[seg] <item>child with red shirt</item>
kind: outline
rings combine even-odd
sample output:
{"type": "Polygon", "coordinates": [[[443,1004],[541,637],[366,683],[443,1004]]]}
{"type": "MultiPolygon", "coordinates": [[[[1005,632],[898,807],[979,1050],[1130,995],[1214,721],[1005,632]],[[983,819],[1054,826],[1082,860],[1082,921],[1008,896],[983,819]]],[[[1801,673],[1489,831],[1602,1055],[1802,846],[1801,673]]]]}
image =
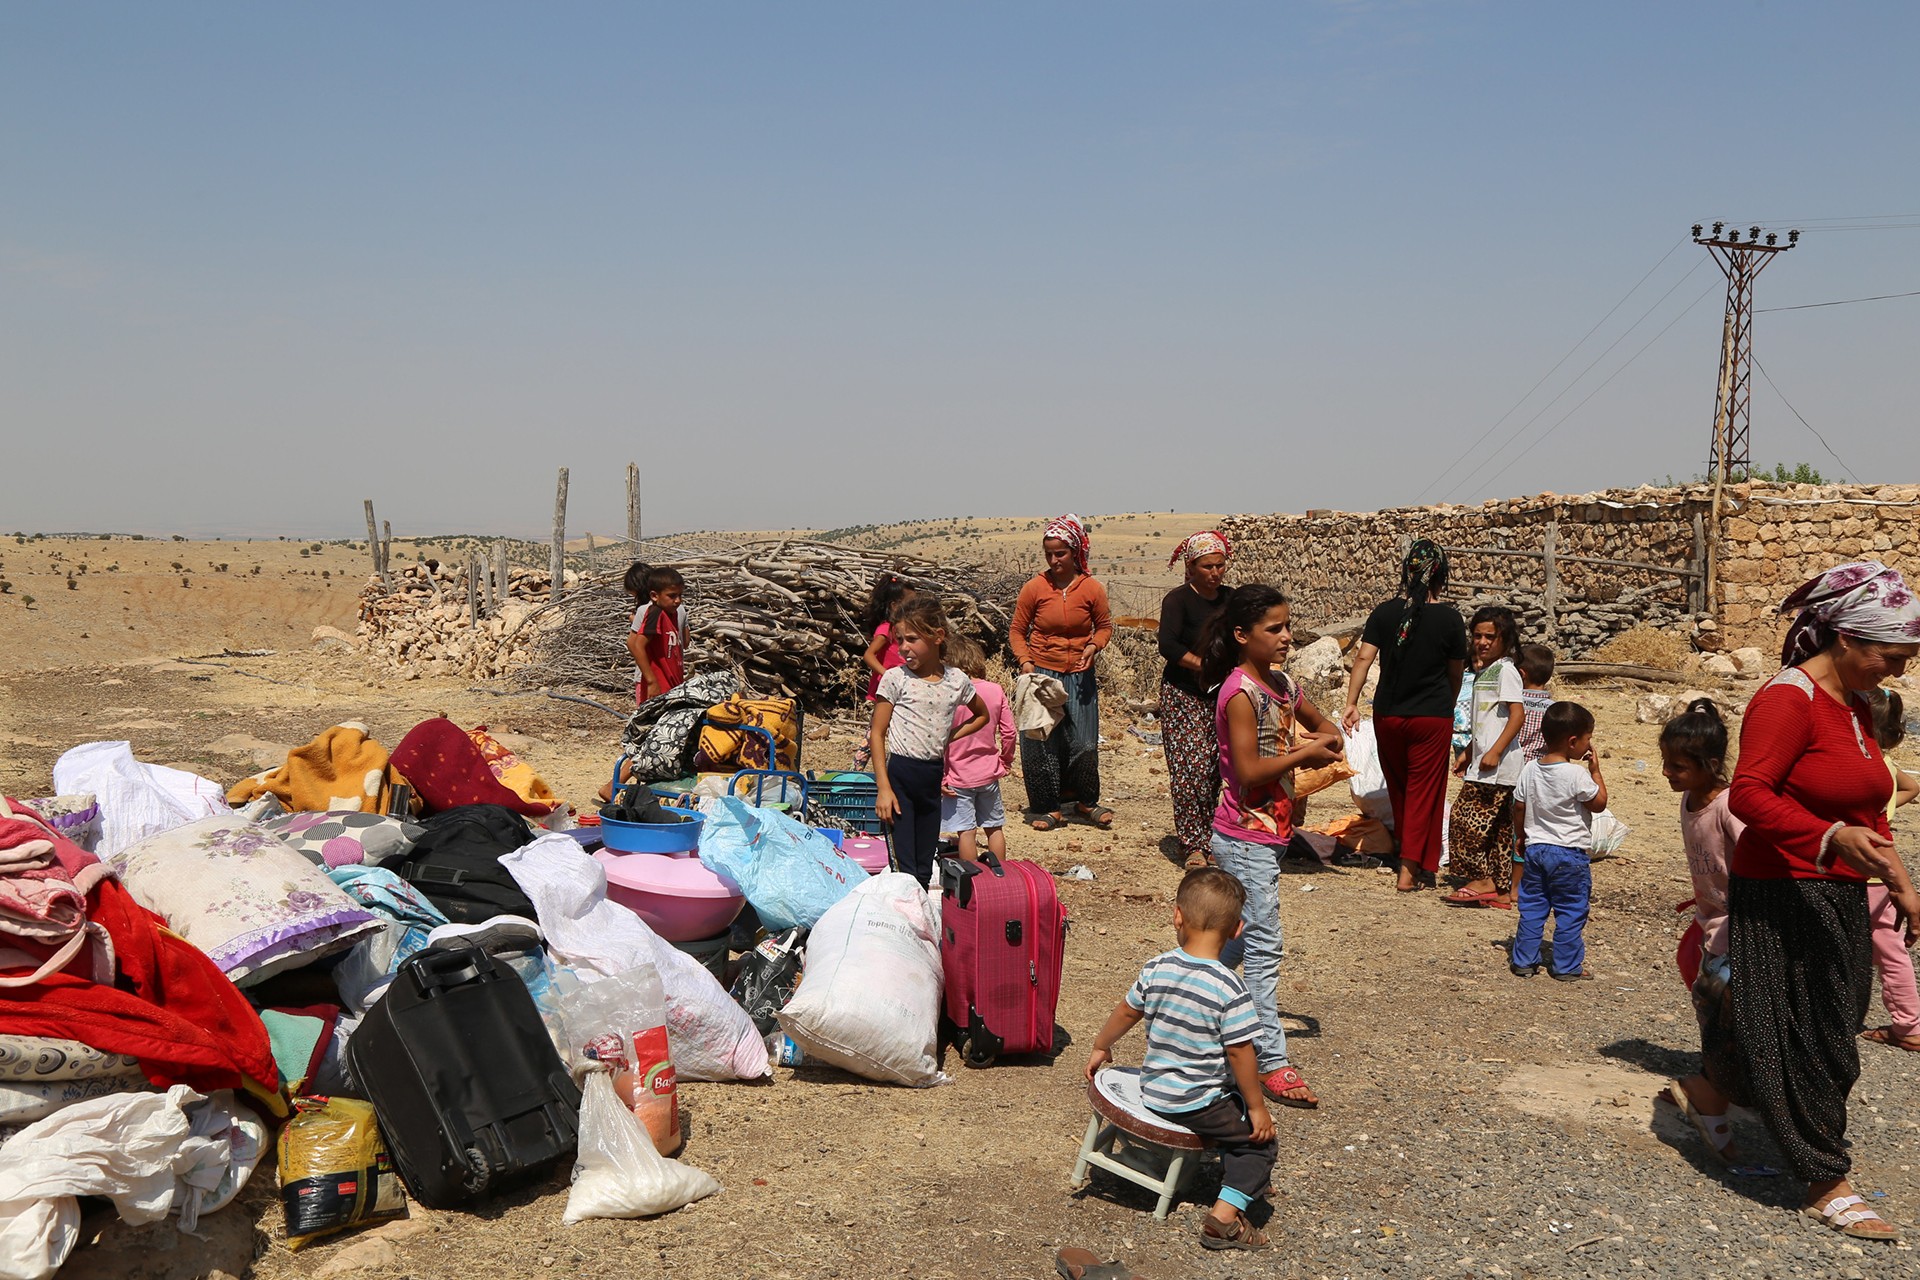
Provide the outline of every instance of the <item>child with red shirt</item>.
{"type": "Polygon", "coordinates": [[[677,687],[684,679],[684,653],[687,631],[683,576],[670,566],[651,567],[636,561],[625,574],[623,586],[637,603],[626,644],[636,663],[636,702],[640,705],[677,687]],[[646,604],[639,603],[643,592],[647,597],[646,604]]]}

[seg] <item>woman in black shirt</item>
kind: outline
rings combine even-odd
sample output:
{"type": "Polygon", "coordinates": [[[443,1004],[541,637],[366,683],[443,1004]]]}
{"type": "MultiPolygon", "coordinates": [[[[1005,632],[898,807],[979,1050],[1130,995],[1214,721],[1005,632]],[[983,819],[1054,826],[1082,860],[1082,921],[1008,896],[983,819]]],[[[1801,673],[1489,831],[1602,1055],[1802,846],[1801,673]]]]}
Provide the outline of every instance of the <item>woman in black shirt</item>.
{"type": "Polygon", "coordinates": [[[1184,560],[1186,583],[1165,595],[1158,634],[1160,652],[1166,660],[1160,697],[1162,737],[1173,807],[1175,835],[1189,869],[1211,863],[1212,821],[1220,786],[1214,700],[1200,678],[1200,636],[1206,624],[1226,603],[1232,590],[1222,585],[1231,548],[1223,535],[1211,530],[1191,535],[1176,548],[1168,566],[1184,560]]]}
{"type": "Polygon", "coordinates": [[[1372,708],[1378,756],[1385,778],[1400,850],[1399,889],[1405,893],[1434,882],[1439,866],[1454,701],[1461,685],[1467,652],[1466,628],[1458,610],[1437,601],[1447,583],[1448,563],[1442,549],[1429,539],[1416,540],[1403,559],[1400,594],[1380,604],[1368,618],[1351,672],[1342,723],[1349,733],[1359,723],[1358,701],[1374,659],[1381,659],[1381,673],[1372,708]]]}

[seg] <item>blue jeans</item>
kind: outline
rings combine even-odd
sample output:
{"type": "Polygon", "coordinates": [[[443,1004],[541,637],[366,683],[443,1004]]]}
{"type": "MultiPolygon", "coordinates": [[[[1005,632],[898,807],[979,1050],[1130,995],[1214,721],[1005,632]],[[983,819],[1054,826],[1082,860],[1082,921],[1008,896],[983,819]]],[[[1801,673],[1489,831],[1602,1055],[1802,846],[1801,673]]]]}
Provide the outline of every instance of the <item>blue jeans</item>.
{"type": "Polygon", "coordinates": [[[1526,848],[1524,870],[1517,892],[1518,927],[1511,953],[1511,964],[1525,969],[1540,963],[1543,932],[1549,915],[1554,917],[1555,929],[1550,970],[1557,974],[1578,975],[1584,968],[1584,929],[1589,913],[1592,880],[1588,851],[1559,845],[1529,844],[1526,848]]]}
{"type": "Polygon", "coordinates": [[[1284,953],[1278,894],[1279,866],[1284,847],[1237,840],[1214,831],[1211,847],[1216,864],[1239,880],[1247,894],[1243,912],[1244,931],[1223,950],[1222,962],[1242,967],[1244,981],[1260,1023],[1254,1042],[1258,1070],[1263,1076],[1289,1064],[1286,1036],[1280,1023],[1277,1002],[1278,965],[1284,953]]]}

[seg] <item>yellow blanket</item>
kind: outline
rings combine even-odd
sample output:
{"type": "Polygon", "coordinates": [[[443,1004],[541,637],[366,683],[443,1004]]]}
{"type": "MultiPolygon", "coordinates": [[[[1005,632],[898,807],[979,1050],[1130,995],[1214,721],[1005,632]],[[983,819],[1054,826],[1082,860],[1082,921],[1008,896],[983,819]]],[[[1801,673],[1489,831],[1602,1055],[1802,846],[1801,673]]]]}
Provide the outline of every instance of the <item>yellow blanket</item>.
{"type": "Polygon", "coordinates": [[[390,797],[389,751],[370,736],[366,725],[351,721],[326,729],[313,741],[290,752],[284,765],[235,784],[228,793],[228,803],[239,806],[264,794],[272,794],[293,811],[353,810],[384,813],[390,797]]]}

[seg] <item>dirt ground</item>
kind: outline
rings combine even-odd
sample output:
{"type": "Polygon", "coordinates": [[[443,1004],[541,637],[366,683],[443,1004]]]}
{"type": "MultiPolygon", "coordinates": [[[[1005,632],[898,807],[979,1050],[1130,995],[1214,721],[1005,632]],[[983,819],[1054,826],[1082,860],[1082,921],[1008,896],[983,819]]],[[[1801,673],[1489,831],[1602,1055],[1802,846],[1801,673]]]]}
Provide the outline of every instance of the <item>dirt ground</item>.
{"type": "MultiPolygon", "coordinates": [[[[356,1272],[423,1279],[669,1273],[679,1277],[1048,1277],[1055,1249],[1072,1244],[1128,1260],[1143,1276],[1511,1276],[1920,1274],[1908,1246],[1860,1248],[1791,1213],[1801,1189],[1788,1178],[1735,1181],[1711,1164],[1697,1139],[1653,1095],[1697,1060],[1696,1027],[1671,961],[1680,926],[1672,906],[1690,895],[1673,797],[1660,777],[1653,727],[1633,723],[1637,687],[1563,686],[1595,709],[1616,814],[1633,829],[1620,855],[1597,863],[1587,985],[1511,979],[1497,945],[1513,928],[1509,912],[1446,909],[1433,894],[1395,895],[1390,874],[1296,866],[1283,883],[1282,1006],[1308,1029],[1293,1037],[1293,1057],[1324,1100],[1320,1111],[1281,1111],[1274,1249],[1263,1255],[1203,1255],[1192,1236],[1212,1175],[1163,1223],[1152,1220],[1148,1195],[1101,1175],[1079,1192],[1068,1181],[1087,1116],[1081,1072],[1092,1036],[1145,958],[1171,945],[1170,898],[1180,873],[1161,850],[1169,815],[1160,754],[1126,731],[1135,721],[1109,698],[1103,771],[1116,829],[1010,832],[1012,851],[1058,872],[1085,863],[1097,879],[1059,881],[1072,920],[1059,1022],[1074,1041],[1056,1059],[969,1070],[947,1054],[951,1085],[923,1091],[881,1086],[822,1069],[779,1070],[771,1086],[684,1084],[688,1160],[718,1178],[725,1193],[659,1220],[561,1225],[565,1178],[462,1213],[436,1213],[288,1253],[271,1171],[263,1169],[238,1206],[203,1222],[199,1241],[162,1224],[133,1231],[96,1214],[66,1276],[253,1275],[265,1280],[356,1272]]],[[[133,614],[146,651],[88,659],[90,639],[22,643],[31,626],[1,607],[0,790],[17,797],[44,793],[59,752],[93,738],[130,739],[138,756],[229,781],[278,762],[286,750],[341,719],[360,719],[388,744],[430,714],[493,726],[564,795],[583,800],[607,776],[620,722],[588,706],[371,673],[353,652],[306,649],[312,624],[349,625],[351,591],[325,581],[259,599],[234,589],[198,619],[181,622],[164,603],[102,598],[96,617],[133,614]],[[179,659],[225,648],[277,647],[274,656],[179,659]]],[[[1858,1184],[1895,1223],[1920,1230],[1920,1176],[1914,1171],[1916,1060],[1867,1045],[1851,1117],[1858,1184]]],[[[810,767],[841,765],[857,740],[852,721],[805,747],[810,767]]],[[[1739,1138],[1762,1161],[1773,1145],[1749,1117],[1739,1138]]],[[[20,587],[20,548],[8,546],[4,572],[20,587]]],[[[1138,1062],[1137,1032],[1118,1057],[1138,1062]]]]}

